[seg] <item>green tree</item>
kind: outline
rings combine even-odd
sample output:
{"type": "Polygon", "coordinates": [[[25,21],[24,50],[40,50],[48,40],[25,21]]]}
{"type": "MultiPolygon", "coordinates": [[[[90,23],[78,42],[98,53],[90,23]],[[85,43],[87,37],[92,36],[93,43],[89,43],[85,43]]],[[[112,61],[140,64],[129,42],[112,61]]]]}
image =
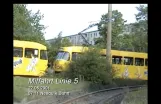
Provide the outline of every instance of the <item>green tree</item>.
{"type": "Polygon", "coordinates": [[[37,13],[32,13],[32,11],[30,11],[25,7],[28,5],[22,4],[14,4],[13,9],[14,9],[13,13],[14,17],[14,24],[13,29],[14,27],[14,32],[13,36],[15,40],[20,40],[33,41],[38,42],[42,44],[46,45],[44,36],[44,32],[43,31],[47,28],[44,25],[40,24],[40,20],[44,19],[43,18],[43,15],[40,14],[40,11],[35,12],[37,13]]]}
{"type": "MultiPolygon", "coordinates": [[[[147,17],[148,13],[147,12],[148,7],[144,5],[141,5],[138,7],[135,8],[139,11],[138,12],[135,16],[137,21],[134,23],[129,24],[127,25],[132,25],[132,32],[129,34],[122,34],[123,32],[123,28],[125,27],[124,23],[125,23],[124,19],[122,19],[122,14],[116,10],[115,9],[112,13],[112,20],[113,18],[112,27],[112,49],[124,50],[128,50],[140,52],[147,52],[147,45],[148,47],[147,38],[147,29],[148,31],[147,17]],[[123,35],[118,35],[121,34],[123,35]]],[[[107,24],[106,24],[102,21],[108,20],[107,15],[107,14],[103,15],[102,16],[101,21],[98,26],[98,29],[100,32],[101,37],[97,39],[96,40],[96,46],[103,47],[101,48],[106,48],[106,38],[107,24]]]]}
{"type": "Polygon", "coordinates": [[[136,51],[134,49],[133,42],[134,36],[131,32],[131,34],[124,34],[120,36],[120,46],[121,46],[119,50],[130,51],[136,51]]]}
{"type": "Polygon", "coordinates": [[[132,37],[132,41],[131,41],[133,45],[135,51],[140,52],[147,52],[148,43],[147,40],[147,35],[148,37],[147,30],[148,30],[147,17],[148,14],[147,9],[148,7],[144,5],[140,5],[140,6],[135,8],[139,11],[138,14],[135,15],[136,17],[137,22],[133,23],[134,30],[134,34],[132,34],[131,39],[132,37]]]}
{"type": "Polygon", "coordinates": [[[63,37],[61,45],[62,47],[71,46],[73,44],[68,40],[70,39],[64,38],[63,37]]]}
{"type": "MultiPolygon", "coordinates": [[[[123,16],[122,13],[117,10],[113,10],[112,13],[112,21],[113,19],[112,26],[112,43],[111,45],[112,49],[116,49],[120,48],[119,37],[119,33],[120,35],[123,31],[125,20],[121,17],[123,16]]],[[[106,46],[107,32],[107,23],[103,22],[105,21],[109,21],[108,20],[107,14],[109,13],[107,13],[103,15],[102,14],[101,21],[98,26],[98,30],[100,31],[100,35],[103,37],[96,39],[96,45],[101,46],[103,48],[107,47],[106,46]]]]}
{"type": "Polygon", "coordinates": [[[93,49],[93,47],[89,47],[89,50],[77,56],[76,60],[70,63],[68,70],[65,73],[66,77],[68,77],[72,79],[80,77],[79,76],[79,75],[84,77],[84,80],[89,81],[93,83],[102,84],[112,84],[112,79],[115,74],[110,71],[112,70],[105,70],[107,69],[106,58],[102,57],[100,54],[100,49],[97,48],[93,49]]]}
{"type": "Polygon", "coordinates": [[[128,24],[126,25],[132,26],[132,30],[130,34],[124,34],[120,36],[117,37],[119,37],[118,42],[121,47],[120,46],[119,50],[125,50],[140,52],[147,52],[147,44],[148,46],[147,39],[147,29],[148,31],[147,26],[147,6],[143,5],[139,5],[141,6],[135,8],[138,10],[138,14],[134,15],[136,16],[136,20],[138,20],[134,23],[128,24]]]}
{"type": "Polygon", "coordinates": [[[58,52],[60,47],[70,46],[73,44],[66,38],[62,38],[62,31],[61,31],[56,38],[54,38],[52,42],[51,41],[50,45],[48,49],[48,54],[49,60],[52,64],[55,59],[54,57],[57,55],[57,51],[58,52]]]}
{"type": "Polygon", "coordinates": [[[136,16],[136,20],[139,21],[144,20],[142,21],[147,21],[148,12],[147,14],[148,7],[145,5],[141,5],[138,7],[135,8],[140,12],[134,16],[136,16]]]}
{"type": "Polygon", "coordinates": [[[144,5],[139,5],[141,6],[137,7],[137,10],[140,12],[137,14],[136,15],[137,22],[136,25],[135,25],[137,29],[136,30],[136,34],[134,35],[139,35],[138,38],[140,38],[135,40],[138,41],[139,39],[140,46],[139,47],[139,51],[146,52],[147,52],[148,44],[147,38],[148,34],[147,33],[148,29],[148,25],[147,21],[149,20],[147,20],[148,10],[147,12],[148,7],[144,5]]]}
{"type": "Polygon", "coordinates": [[[61,46],[61,40],[62,36],[61,38],[62,32],[60,32],[57,37],[53,39],[53,41],[49,43],[48,54],[49,60],[52,64],[53,62],[55,57],[58,51],[58,50],[61,46]]]}
{"type": "Polygon", "coordinates": [[[55,39],[54,37],[54,41],[52,42],[51,43],[51,47],[57,48],[56,49],[56,50],[61,47],[62,34],[62,30],[55,39]]]}

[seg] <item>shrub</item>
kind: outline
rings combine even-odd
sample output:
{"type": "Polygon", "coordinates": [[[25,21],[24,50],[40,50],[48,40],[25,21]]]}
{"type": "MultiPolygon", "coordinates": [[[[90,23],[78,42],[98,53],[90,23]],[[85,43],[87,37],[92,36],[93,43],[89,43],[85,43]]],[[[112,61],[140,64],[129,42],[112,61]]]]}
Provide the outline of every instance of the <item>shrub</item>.
{"type": "Polygon", "coordinates": [[[99,53],[99,49],[95,49],[91,48],[89,50],[79,56],[76,61],[71,63],[69,66],[69,68],[67,72],[66,71],[66,76],[71,78],[75,78],[81,75],[82,76],[84,77],[84,80],[89,81],[93,82],[91,83],[106,84],[110,84],[112,80],[112,75],[114,74],[111,74],[111,69],[109,69],[107,70],[106,58],[102,57],[99,53]]]}

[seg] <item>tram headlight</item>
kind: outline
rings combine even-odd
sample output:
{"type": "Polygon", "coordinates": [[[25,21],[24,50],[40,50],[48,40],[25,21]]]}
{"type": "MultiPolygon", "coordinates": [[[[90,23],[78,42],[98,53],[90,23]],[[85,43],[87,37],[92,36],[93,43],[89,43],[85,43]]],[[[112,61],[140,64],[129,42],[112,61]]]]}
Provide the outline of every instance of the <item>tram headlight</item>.
{"type": "Polygon", "coordinates": [[[55,67],[58,69],[62,69],[62,66],[58,65],[55,67]]]}

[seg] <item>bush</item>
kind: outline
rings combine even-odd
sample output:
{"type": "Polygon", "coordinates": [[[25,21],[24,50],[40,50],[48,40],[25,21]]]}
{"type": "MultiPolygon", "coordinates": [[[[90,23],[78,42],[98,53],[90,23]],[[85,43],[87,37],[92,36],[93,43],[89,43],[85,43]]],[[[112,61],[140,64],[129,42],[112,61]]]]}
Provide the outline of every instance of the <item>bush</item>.
{"type": "Polygon", "coordinates": [[[146,80],[132,79],[124,79],[120,78],[117,78],[113,79],[113,82],[117,84],[117,86],[121,87],[122,86],[129,86],[142,85],[146,85],[147,83],[147,81],[146,80]]]}
{"type": "Polygon", "coordinates": [[[71,79],[78,77],[78,79],[80,75],[84,77],[84,80],[89,81],[93,82],[91,83],[106,84],[110,84],[112,80],[113,74],[111,74],[111,69],[109,69],[107,70],[106,58],[102,57],[99,53],[99,49],[94,49],[90,48],[88,51],[80,55],[75,62],[72,62],[69,66],[69,68],[65,75],[68,77],[73,78],[71,79]]]}

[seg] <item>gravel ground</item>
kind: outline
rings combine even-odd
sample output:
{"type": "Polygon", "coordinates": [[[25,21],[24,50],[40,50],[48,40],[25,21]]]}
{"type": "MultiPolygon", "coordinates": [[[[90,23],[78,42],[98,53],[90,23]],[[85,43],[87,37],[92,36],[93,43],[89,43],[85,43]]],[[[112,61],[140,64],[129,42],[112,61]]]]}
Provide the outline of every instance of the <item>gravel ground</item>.
{"type": "MultiPolygon", "coordinates": [[[[89,93],[89,91],[85,90],[73,90],[68,92],[70,92],[70,94],[68,95],[61,95],[47,96],[40,99],[27,102],[28,101],[24,99],[21,103],[13,103],[16,104],[61,104],[63,102],[76,97],[89,93]]],[[[123,90],[121,90],[109,91],[95,94],[88,96],[84,98],[79,99],[74,103],[77,104],[104,104],[103,100],[107,99],[119,93],[122,93],[126,91],[127,89],[123,90]]]]}
{"type": "MultiPolygon", "coordinates": [[[[84,98],[79,99],[76,101],[75,101],[71,103],[78,104],[100,104],[98,103],[103,104],[102,100],[103,101],[105,99],[107,99],[119,93],[122,93],[124,91],[122,90],[116,90],[114,91],[108,91],[95,94],[87,96],[84,98]]],[[[66,104],[68,104],[67,102],[66,104]]]]}
{"type": "MultiPolygon", "coordinates": [[[[69,91],[70,93],[70,95],[57,95],[57,96],[55,95],[43,97],[43,98],[27,102],[27,100],[25,99],[20,102],[22,103],[13,103],[16,104],[60,104],[60,103],[76,97],[79,96],[89,93],[90,92],[84,89],[82,90],[77,90],[69,91]]],[[[78,104],[86,104],[93,103],[97,101],[100,101],[100,99],[104,99],[108,97],[113,96],[113,94],[119,93],[117,92],[119,91],[120,93],[119,89],[118,91],[112,91],[106,92],[99,94],[95,94],[86,98],[82,100],[77,101],[78,104]]]]}
{"type": "Polygon", "coordinates": [[[127,94],[122,102],[122,104],[148,104],[147,101],[148,101],[147,94],[147,88],[142,88],[144,89],[141,89],[137,91],[131,92],[127,94]]]}
{"type": "Polygon", "coordinates": [[[13,103],[16,104],[46,104],[50,103],[55,104],[59,104],[61,102],[75,97],[78,96],[88,93],[87,91],[81,90],[76,90],[72,91],[67,91],[70,92],[70,95],[57,95],[47,96],[40,99],[35,100],[27,102],[26,101],[25,99],[20,102],[22,103],[13,103]]]}

